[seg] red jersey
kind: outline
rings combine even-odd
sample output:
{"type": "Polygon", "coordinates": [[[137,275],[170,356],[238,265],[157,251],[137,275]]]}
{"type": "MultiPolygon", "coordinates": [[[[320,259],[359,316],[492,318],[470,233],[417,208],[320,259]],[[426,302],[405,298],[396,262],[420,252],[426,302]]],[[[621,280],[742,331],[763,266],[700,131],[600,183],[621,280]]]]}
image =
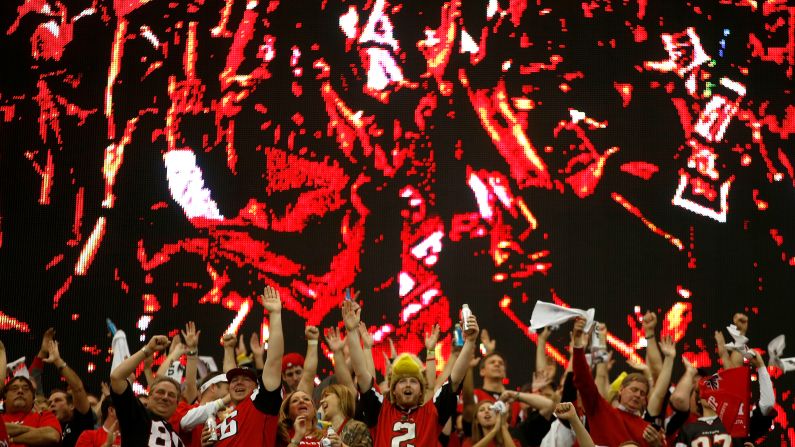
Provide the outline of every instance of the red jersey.
{"type": "Polygon", "coordinates": [[[217,424],[216,433],[218,440],[214,447],[246,447],[259,446],[268,447],[275,446],[278,429],[278,412],[283,398],[280,386],[272,391],[267,391],[261,381],[258,388],[251,395],[249,399],[245,399],[235,406],[227,411],[226,416],[223,420],[216,419],[217,424]]]}
{"type": "Polygon", "coordinates": [[[439,445],[438,439],[444,425],[455,412],[456,406],[456,395],[448,381],[436,393],[433,400],[410,410],[404,410],[392,404],[372,388],[360,396],[359,402],[362,407],[363,421],[370,427],[374,429],[374,438],[373,447],[431,447],[439,445]]]}
{"type": "Polygon", "coordinates": [[[643,447],[649,447],[648,442],[643,439],[643,432],[650,424],[641,417],[613,407],[600,395],[596,386],[582,348],[575,348],[573,358],[574,382],[580,394],[583,407],[589,423],[591,437],[596,445],[617,445],[630,440],[634,441],[643,447]]]}
{"type": "MultiPolygon", "coordinates": [[[[54,413],[48,411],[41,413],[32,411],[28,413],[6,413],[2,415],[4,423],[24,425],[35,428],[47,427],[48,426],[56,430],[60,439],[62,433],[61,426],[54,413]]],[[[12,447],[24,447],[27,445],[14,443],[15,444],[7,444],[12,447]]],[[[5,438],[7,441],[7,435],[4,429],[5,438]]]]}
{"type": "Polygon", "coordinates": [[[3,424],[0,424],[0,447],[8,447],[8,437],[7,433],[4,422],[3,424]]]}
{"type": "MultiPolygon", "coordinates": [[[[75,445],[75,447],[103,447],[108,437],[108,432],[103,426],[98,429],[94,430],[87,430],[82,432],[75,445]]],[[[121,446],[121,437],[120,435],[115,438],[112,446],[116,447],[121,446]]]]}

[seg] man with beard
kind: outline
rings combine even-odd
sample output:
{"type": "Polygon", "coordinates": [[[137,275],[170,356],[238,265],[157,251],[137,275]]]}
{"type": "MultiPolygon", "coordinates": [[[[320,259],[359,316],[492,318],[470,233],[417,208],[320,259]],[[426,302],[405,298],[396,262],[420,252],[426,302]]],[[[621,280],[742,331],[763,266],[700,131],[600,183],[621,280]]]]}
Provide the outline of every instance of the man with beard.
{"type": "Polygon", "coordinates": [[[457,403],[456,397],[473,356],[479,329],[476,318],[471,314],[466,322],[464,333],[465,343],[453,366],[449,379],[427,403],[423,401],[427,385],[421,363],[411,354],[406,353],[400,354],[392,365],[387,400],[376,390],[373,377],[368,369],[358,332],[361,308],[354,301],[345,301],[343,305],[343,318],[347,331],[353,369],[356,374],[357,387],[360,393],[359,404],[364,422],[374,430],[374,447],[401,445],[433,446],[437,444],[444,425],[455,412],[457,403]]]}

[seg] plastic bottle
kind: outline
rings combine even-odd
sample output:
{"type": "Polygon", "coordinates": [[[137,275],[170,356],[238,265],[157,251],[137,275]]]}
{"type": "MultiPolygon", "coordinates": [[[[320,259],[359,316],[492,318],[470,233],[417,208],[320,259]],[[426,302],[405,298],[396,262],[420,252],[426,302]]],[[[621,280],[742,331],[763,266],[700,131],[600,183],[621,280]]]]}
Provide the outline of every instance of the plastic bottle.
{"type": "Polygon", "coordinates": [[[206,421],[205,425],[210,434],[209,440],[213,441],[217,441],[218,440],[216,428],[216,423],[215,418],[214,416],[210,416],[206,421]]]}
{"type": "Polygon", "coordinates": [[[463,304],[461,310],[461,317],[464,331],[467,331],[469,327],[468,323],[468,319],[472,314],[472,312],[469,307],[468,304],[463,304]]]}
{"type": "Polygon", "coordinates": [[[328,436],[336,434],[335,429],[334,431],[333,427],[329,427],[324,438],[321,439],[321,443],[323,447],[330,447],[332,444],[331,440],[328,437],[328,436]]]}

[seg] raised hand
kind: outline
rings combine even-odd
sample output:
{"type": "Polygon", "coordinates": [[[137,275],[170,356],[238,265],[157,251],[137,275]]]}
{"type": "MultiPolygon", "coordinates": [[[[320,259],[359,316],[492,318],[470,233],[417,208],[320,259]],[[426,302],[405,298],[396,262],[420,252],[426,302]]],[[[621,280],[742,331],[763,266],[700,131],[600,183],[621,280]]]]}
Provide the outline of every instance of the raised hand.
{"type": "Polygon", "coordinates": [[[754,357],[750,360],[755,369],[765,368],[765,363],[759,351],[755,349],[751,350],[751,351],[754,355],[754,357]]]}
{"type": "Polygon", "coordinates": [[[360,321],[358,328],[359,335],[363,345],[363,349],[371,349],[374,344],[374,340],[365,323],[360,321]]]}
{"type": "Polygon", "coordinates": [[[57,366],[62,362],[62,359],[59,352],[59,345],[58,341],[50,339],[47,348],[47,357],[42,359],[44,362],[54,364],[57,366]]]}
{"type": "Polygon", "coordinates": [[[305,331],[305,336],[308,341],[313,340],[317,341],[319,338],[320,333],[319,332],[318,327],[314,326],[309,325],[311,326],[306,326],[305,331]]]}
{"type": "Polygon", "coordinates": [[[548,339],[552,332],[551,328],[549,326],[545,326],[539,334],[538,332],[538,338],[539,342],[548,340],[548,339]]]}
{"type": "Polygon", "coordinates": [[[697,369],[686,357],[682,356],[682,360],[683,364],[685,367],[685,374],[688,374],[694,376],[698,373],[697,369]]]}
{"type": "Polygon", "coordinates": [[[583,337],[587,335],[584,330],[585,328],[586,320],[578,317],[575,321],[573,329],[571,333],[572,343],[573,347],[577,348],[581,348],[585,347],[586,343],[583,337]]]}
{"type": "Polygon", "coordinates": [[[327,344],[332,352],[338,352],[344,350],[345,341],[340,332],[339,328],[335,327],[326,329],[325,334],[324,333],[327,344]]]}
{"type": "Polygon", "coordinates": [[[431,351],[435,350],[437,344],[440,333],[440,328],[439,324],[434,324],[430,332],[425,332],[424,343],[426,350],[431,351]]]}
{"type": "Polygon", "coordinates": [[[554,410],[555,416],[559,419],[571,422],[578,417],[575,407],[572,403],[565,402],[557,404],[554,410]]]}
{"type": "Polygon", "coordinates": [[[236,352],[236,356],[240,357],[244,357],[247,356],[247,351],[246,346],[243,335],[239,335],[239,336],[235,351],[236,352]]]}
{"type": "Polygon", "coordinates": [[[255,331],[251,336],[249,341],[249,345],[251,352],[255,355],[260,355],[258,356],[264,355],[264,347],[260,342],[258,334],[255,331]]]}
{"type": "Polygon", "coordinates": [[[37,356],[43,359],[47,357],[47,353],[50,343],[54,338],[55,332],[55,328],[49,327],[43,335],[40,350],[37,356]]]}
{"type": "Polygon", "coordinates": [[[676,356],[676,345],[672,337],[666,336],[661,339],[659,344],[660,350],[665,357],[670,357],[672,358],[676,356]]]}
{"type": "Polygon", "coordinates": [[[270,286],[266,286],[264,289],[263,294],[259,297],[259,301],[268,312],[270,314],[277,313],[281,312],[282,305],[280,295],[278,291],[274,288],[270,286]]]}
{"type": "Polygon", "coordinates": [[[650,375],[650,370],[647,364],[645,363],[636,362],[631,360],[627,360],[627,365],[631,367],[633,369],[637,371],[642,373],[647,376],[650,375]]]}
{"type": "Polygon", "coordinates": [[[650,337],[654,335],[657,323],[657,317],[655,313],[648,310],[644,315],[642,319],[642,325],[646,337],[650,337]]]}
{"type": "Polygon", "coordinates": [[[168,348],[170,344],[170,340],[166,336],[162,335],[156,335],[151,337],[146,346],[151,352],[159,352],[163,351],[168,348]]]}
{"type": "Polygon", "coordinates": [[[346,300],[342,304],[342,318],[347,331],[351,332],[358,329],[360,322],[360,315],[361,309],[359,305],[353,301],[346,300]]]}
{"type": "Polygon", "coordinates": [[[194,322],[191,321],[186,324],[184,331],[181,331],[183,339],[184,338],[187,349],[192,351],[196,350],[198,346],[199,336],[201,331],[196,331],[196,326],[194,322]]]}
{"type": "Polygon", "coordinates": [[[171,343],[169,349],[169,354],[174,354],[176,351],[179,357],[185,349],[184,345],[179,334],[177,334],[172,338],[171,343]]]}
{"type": "Polygon", "coordinates": [[[224,347],[225,348],[230,349],[228,348],[235,349],[237,344],[237,339],[234,333],[225,333],[222,337],[222,343],[224,347]]]}
{"type": "Polygon", "coordinates": [[[483,328],[480,333],[480,339],[485,348],[487,353],[493,353],[496,349],[496,340],[492,339],[489,334],[487,329],[483,328]]]}
{"type": "Polygon", "coordinates": [[[464,337],[465,341],[469,341],[473,343],[477,343],[477,338],[480,330],[478,325],[477,320],[474,314],[473,314],[468,317],[466,326],[467,328],[464,332],[464,337]]]}

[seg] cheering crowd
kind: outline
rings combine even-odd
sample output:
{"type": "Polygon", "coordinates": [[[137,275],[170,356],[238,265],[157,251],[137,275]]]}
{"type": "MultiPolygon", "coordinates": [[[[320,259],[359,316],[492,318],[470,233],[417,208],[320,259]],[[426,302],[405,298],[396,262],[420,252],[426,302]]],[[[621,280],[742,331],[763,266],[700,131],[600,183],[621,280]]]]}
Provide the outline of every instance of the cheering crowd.
{"type": "MultiPolygon", "coordinates": [[[[544,447],[641,446],[729,447],[750,445],[769,430],[775,415],[775,396],[768,370],[759,351],[725,341],[721,332],[714,333],[722,368],[715,373],[697,369],[683,358],[685,373],[674,381],[673,368],[678,360],[676,342],[667,336],[658,340],[656,314],[647,311],[642,320],[647,344],[645,361],[631,364],[636,372],[615,374],[605,326],[581,317],[573,318],[570,333],[570,360],[561,375],[546,354],[549,326],[539,332],[534,377],[519,389],[506,389],[508,361],[496,350],[496,343],[467,308],[455,330],[453,350],[438,374],[436,360],[439,327],[428,328],[424,353],[395,353],[386,360],[385,374],[379,378],[372,355],[373,337],[359,319],[361,310],[356,295],[342,304],[340,325],[322,331],[312,326],[305,327],[306,355],[285,352],[279,292],[267,286],[260,299],[270,323],[267,344],[254,335],[249,342],[252,355],[246,355],[243,338],[224,334],[222,371],[209,371],[199,356],[199,331],[191,321],[172,339],[162,335],[153,335],[139,351],[129,352],[123,330],[113,331],[113,369],[98,398],[88,393],[79,376],[60,355],[54,330],[45,331],[39,353],[24,371],[8,377],[7,348],[0,343],[0,365],[4,424],[0,424],[0,446],[124,446],[435,447],[540,446],[544,447]],[[319,343],[322,335],[333,357],[334,373],[326,378],[317,377],[319,343]],[[64,389],[42,383],[44,366],[55,367],[65,383],[64,389]],[[157,371],[153,371],[155,357],[165,357],[157,371]],[[753,375],[759,391],[750,389],[753,375]]],[[[748,315],[736,313],[731,330],[743,337],[748,329],[748,315]]]]}

